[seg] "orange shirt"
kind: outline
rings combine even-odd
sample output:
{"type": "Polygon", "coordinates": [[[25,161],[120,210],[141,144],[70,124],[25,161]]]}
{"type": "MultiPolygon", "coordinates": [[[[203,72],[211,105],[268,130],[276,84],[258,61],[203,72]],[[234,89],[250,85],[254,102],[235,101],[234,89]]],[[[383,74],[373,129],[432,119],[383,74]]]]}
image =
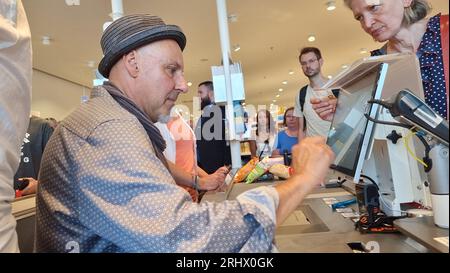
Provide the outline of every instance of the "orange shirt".
{"type": "Polygon", "coordinates": [[[172,119],[168,124],[168,128],[175,140],[176,144],[176,159],[175,164],[180,167],[184,170],[190,173],[195,174],[196,160],[194,151],[195,149],[195,138],[190,128],[179,118],[172,119]]]}
{"type": "MultiPolygon", "coordinates": [[[[193,175],[196,173],[196,158],[195,151],[195,138],[191,130],[186,123],[182,121],[180,117],[176,117],[178,118],[171,119],[167,125],[167,126],[175,141],[176,145],[176,157],[175,164],[193,175]]],[[[181,186],[189,192],[194,202],[198,202],[198,193],[195,189],[185,186],[181,186]]]]}

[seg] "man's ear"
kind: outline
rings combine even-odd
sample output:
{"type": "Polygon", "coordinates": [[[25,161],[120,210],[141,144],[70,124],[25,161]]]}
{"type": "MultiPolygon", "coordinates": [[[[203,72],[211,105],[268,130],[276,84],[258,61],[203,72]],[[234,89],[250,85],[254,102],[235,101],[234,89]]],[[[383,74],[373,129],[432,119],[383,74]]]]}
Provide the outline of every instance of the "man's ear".
{"type": "Polygon", "coordinates": [[[320,57],[319,62],[320,66],[322,67],[324,62],[322,57],[321,59],[320,57]]]}
{"type": "Polygon", "coordinates": [[[137,58],[136,50],[134,50],[130,52],[122,57],[124,62],[124,64],[128,73],[131,77],[135,78],[138,76],[139,72],[139,68],[137,58]]]}

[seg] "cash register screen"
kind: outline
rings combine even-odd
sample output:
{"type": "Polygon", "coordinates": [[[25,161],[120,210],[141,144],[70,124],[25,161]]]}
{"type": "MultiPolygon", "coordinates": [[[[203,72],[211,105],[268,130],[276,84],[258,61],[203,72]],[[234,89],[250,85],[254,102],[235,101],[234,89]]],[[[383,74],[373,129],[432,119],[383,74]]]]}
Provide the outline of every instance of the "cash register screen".
{"type": "Polygon", "coordinates": [[[327,143],[332,149],[336,156],[335,163],[330,167],[346,175],[353,177],[355,181],[359,180],[359,176],[358,163],[363,161],[366,153],[363,143],[368,143],[373,129],[368,127],[368,121],[364,116],[365,113],[370,113],[376,105],[369,104],[368,101],[375,97],[378,88],[382,65],[377,65],[362,75],[360,73],[357,77],[346,83],[341,87],[335,114],[329,132],[327,143]]]}

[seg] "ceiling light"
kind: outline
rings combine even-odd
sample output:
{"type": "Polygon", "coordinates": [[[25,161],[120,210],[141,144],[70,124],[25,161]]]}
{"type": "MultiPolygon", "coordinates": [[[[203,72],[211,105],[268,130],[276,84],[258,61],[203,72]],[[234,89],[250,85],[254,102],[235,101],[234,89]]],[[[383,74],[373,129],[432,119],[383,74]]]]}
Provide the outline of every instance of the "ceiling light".
{"type": "Polygon", "coordinates": [[[280,96],[279,93],[276,97],[277,98],[281,97],[280,96]]]}
{"type": "Polygon", "coordinates": [[[280,92],[283,92],[284,90],[285,89],[281,88],[277,90],[280,92]]]}
{"type": "Polygon", "coordinates": [[[329,74],[328,79],[332,79],[334,77],[330,75],[329,74]]]}
{"type": "Polygon", "coordinates": [[[342,65],[342,69],[347,69],[348,67],[348,65],[342,65]]]}
{"type": "Polygon", "coordinates": [[[88,61],[87,64],[88,67],[91,68],[95,68],[95,61],[88,61]]]}
{"type": "Polygon", "coordinates": [[[65,0],[66,5],[71,6],[79,6],[80,4],[80,0],[65,0]]]}
{"type": "Polygon", "coordinates": [[[240,50],[241,49],[239,45],[240,44],[237,44],[233,46],[234,53],[235,52],[236,52],[240,50]]]}
{"type": "Polygon", "coordinates": [[[190,88],[193,84],[192,82],[188,82],[187,84],[190,88]]]}
{"type": "Polygon", "coordinates": [[[244,102],[243,101],[242,106],[245,106],[247,104],[244,102]]]}
{"type": "Polygon", "coordinates": [[[308,41],[310,42],[314,42],[316,39],[317,38],[313,35],[309,35],[311,36],[308,36],[308,41]]]}
{"type": "Polygon", "coordinates": [[[238,17],[237,14],[230,14],[228,17],[228,18],[230,21],[230,22],[234,23],[238,21],[238,17]]]}
{"type": "Polygon", "coordinates": [[[332,11],[336,9],[336,5],[335,1],[329,1],[326,3],[327,9],[328,11],[332,11]]]}
{"type": "Polygon", "coordinates": [[[289,75],[293,75],[295,72],[291,70],[289,71],[289,75]]]}
{"type": "Polygon", "coordinates": [[[360,54],[367,54],[368,52],[369,51],[365,48],[361,48],[360,50],[360,54]]]}
{"type": "Polygon", "coordinates": [[[51,41],[50,37],[48,36],[42,36],[42,44],[45,45],[50,45],[51,41]]]}
{"type": "Polygon", "coordinates": [[[287,81],[283,81],[282,83],[283,85],[287,85],[289,83],[287,81]]]}
{"type": "Polygon", "coordinates": [[[271,101],[274,103],[275,103],[278,101],[276,100],[271,101]]]}

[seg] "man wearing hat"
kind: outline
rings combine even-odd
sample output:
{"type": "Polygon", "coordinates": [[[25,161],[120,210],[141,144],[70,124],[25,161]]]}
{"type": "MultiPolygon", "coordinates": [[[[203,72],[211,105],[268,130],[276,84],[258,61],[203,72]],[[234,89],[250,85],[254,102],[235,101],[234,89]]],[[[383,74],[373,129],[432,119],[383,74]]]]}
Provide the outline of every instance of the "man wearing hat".
{"type": "MultiPolygon", "coordinates": [[[[93,90],[89,101],[81,106],[60,123],[47,146],[42,161],[37,199],[36,248],[38,252],[266,252],[275,250],[272,243],[276,223],[280,223],[293,211],[308,192],[323,180],[334,155],[322,139],[308,139],[294,149],[294,167],[302,166],[302,170],[295,174],[293,178],[276,187],[263,187],[244,193],[235,200],[222,203],[192,203],[188,193],[176,185],[163,155],[165,143],[153,122],[166,121],[179,94],[188,91],[183,74],[183,63],[182,52],[186,43],[185,35],[178,26],[166,25],[159,17],[147,15],[129,15],[114,21],[105,31],[101,39],[104,56],[99,65],[99,70],[109,81],[93,90]]],[[[193,178],[192,185],[197,183],[193,178]]]]}

